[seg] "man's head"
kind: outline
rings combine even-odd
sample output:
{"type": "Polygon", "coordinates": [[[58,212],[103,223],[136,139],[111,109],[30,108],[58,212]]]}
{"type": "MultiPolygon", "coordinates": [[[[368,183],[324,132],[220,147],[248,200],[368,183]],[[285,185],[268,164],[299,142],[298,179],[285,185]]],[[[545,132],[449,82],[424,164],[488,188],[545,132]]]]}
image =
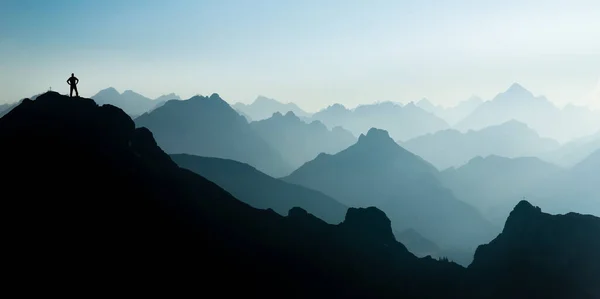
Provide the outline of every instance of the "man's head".
{"type": "Polygon", "coordinates": [[[74,73],[72,73],[71,76],[74,77],[74,73]]]}

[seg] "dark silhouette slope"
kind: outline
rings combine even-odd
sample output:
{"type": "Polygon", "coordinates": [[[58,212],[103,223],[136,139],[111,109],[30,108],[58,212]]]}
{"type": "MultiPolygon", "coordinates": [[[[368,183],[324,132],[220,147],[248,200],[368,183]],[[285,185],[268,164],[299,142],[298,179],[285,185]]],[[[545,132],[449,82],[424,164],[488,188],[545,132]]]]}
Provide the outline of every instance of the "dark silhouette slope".
{"type": "Polygon", "coordinates": [[[271,118],[250,123],[251,127],[268,143],[279,152],[283,155],[285,160],[295,169],[299,167],[303,164],[315,158],[320,153],[334,154],[348,147],[356,142],[356,138],[348,131],[340,127],[336,127],[330,130],[319,121],[314,121],[309,124],[304,122],[297,116],[293,112],[289,112],[284,115],[277,112],[273,114],[271,118]]]}
{"type": "Polygon", "coordinates": [[[273,148],[255,132],[251,128],[245,119],[234,110],[216,93],[208,97],[196,96],[184,101],[170,101],[149,113],[146,113],[135,119],[136,125],[140,127],[146,127],[152,131],[159,146],[169,154],[177,154],[181,153],[234,160],[249,164],[269,175],[276,177],[288,174],[294,169],[284,161],[280,153],[273,148]]]}
{"type": "Polygon", "coordinates": [[[416,258],[392,237],[389,218],[375,208],[349,210],[343,223],[332,226],[298,208],[292,209],[286,218],[270,210],[258,210],[237,200],[215,184],[192,172],[178,167],[156,144],[149,129],[135,127],[134,123],[121,109],[108,105],[99,107],[90,99],[71,99],[50,91],[34,101],[26,100],[0,120],[1,157],[11,157],[2,166],[3,182],[16,192],[11,195],[5,192],[2,200],[6,233],[3,237],[4,254],[11,258],[2,268],[11,274],[9,279],[65,291],[75,286],[120,291],[124,288],[136,288],[136,292],[148,292],[177,283],[177,289],[206,294],[217,292],[222,296],[233,296],[242,291],[245,296],[275,297],[320,298],[346,297],[411,298],[435,297],[460,298],[464,269],[452,263],[416,258]],[[146,287],[140,289],[135,286],[136,281],[143,281],[146,287]]]}
{"type": "Polygon", "coordinates": [[[482,286],[482,290],[477,295],[481,298],[572,298],[585,299],[600,298],[600,218],[572,213],[561,215],[552,215],[543,213],[540,208],[532,206],[528,201],[521,201],[514,209],[507,220],[503,232],[489,244],[480,246],[477,250],[473,263],[469,267],[472,282],[482,286]]]}
{"type": "Polygon", "coordinates": [[[338,202],[334,199],[319,192],[297,185],[291,184],[269,176],[246,164],[231,160],[195,156],[184,154],[175,154],[170,156],[179,166],[190,170],[210,180],[229,192],[238,199],[254,207],[262,209],[270,208],[282,215],[286,215],[291,208],[299,207],[329,223],[336,224],[342,221],[346,213],[347,207],[338,202]]]}
{"type": "Polygon", "coordinates": [[[372,129],[365,135],[361,135],[357,143],[334,155],[322,154],[312,161],[308,162],[283,180],[320,191],[351,207],[375,206],[382,209],[392,219],[396,232],[412,228],[442,247],[465,247],[474,251],[476,246],[493,238],[495,230],[479,213],[475,208],[455,198],[449,189],[444,188],[437,178],[439,174],[433,166],[417,156],[407,151],[394,142],[384,130],[372,129]]]}

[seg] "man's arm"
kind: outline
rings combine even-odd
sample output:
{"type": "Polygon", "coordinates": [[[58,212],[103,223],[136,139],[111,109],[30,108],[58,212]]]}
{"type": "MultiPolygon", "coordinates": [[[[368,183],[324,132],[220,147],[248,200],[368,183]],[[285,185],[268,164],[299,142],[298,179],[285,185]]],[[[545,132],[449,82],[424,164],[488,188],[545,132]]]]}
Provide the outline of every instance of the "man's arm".
{"type": "Polygon", "coordinates": [[[78,84],[79,80],[78,78],[75,78],[76,81],[75,84],[78,84]]]}
{"type": "Polygon", "coordinates": [[[70,78],[66,80],[68,81],[66,81],[70,86],[70,79],[70,78]]]}

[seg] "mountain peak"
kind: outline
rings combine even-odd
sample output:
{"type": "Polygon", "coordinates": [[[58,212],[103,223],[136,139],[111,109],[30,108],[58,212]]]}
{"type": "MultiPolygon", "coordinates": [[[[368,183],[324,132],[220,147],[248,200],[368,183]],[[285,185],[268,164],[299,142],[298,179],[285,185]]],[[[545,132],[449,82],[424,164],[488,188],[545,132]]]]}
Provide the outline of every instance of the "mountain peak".
{"type": "Polygon", "coordinates": [[[417,106],[429,112],[433,112],[436,108],[436,106],[430,101],[426,98],[423,98],[417,102],[416,105],[417,106]]]}
{"type": "Polygon", "coordinates": [[[425,97],[421,99],[417,102],[417,105],[429,105],[433,106],[433,103],[430,101],[425,97]]]}
{"type": "Polygon", "coordinates": [[[366,135],[362,133],[359,137],[359,142],[364,141],[362,142],[369,141],[385,141],[389,140],[393,142],[394,142],[392,138],[389,135],[388,131],[382,129],[374,128],[370,128],[366,135]]]}
{"type": "Polygon", "coordinates": [[[538,216],[542,215],[541,208],[534,206],[526,200],[523,199],[517,204],[513,210],[509,215],[505,224],[504,231],[518,231],[529,226],[528,223],[535,222],[538,216]]]}
{"type": "Polygon", "coordinates": [[[362,233],[378,240],[385,242],[395,242],[395,238],[391,226],[391,221],[383,211],[375,207],[370,207],[366,208],[349,208],[344,221],[342,225],[354,232],[362,233]]]}
{"type": "Polygon", "coordinates": [[[504,92],[513,95],[528,95],[533,96],[531,92],[526,89],[521,85],[518,83],[514,83],[504,92]]]}
{"type": "Polygon", "coordinates": [[[101,95],[113,96],[113,95],[117,96],[121,94],[113,87],[108,87],[108,88],[101,90],[96,94],[96,96],[101,95]]]}

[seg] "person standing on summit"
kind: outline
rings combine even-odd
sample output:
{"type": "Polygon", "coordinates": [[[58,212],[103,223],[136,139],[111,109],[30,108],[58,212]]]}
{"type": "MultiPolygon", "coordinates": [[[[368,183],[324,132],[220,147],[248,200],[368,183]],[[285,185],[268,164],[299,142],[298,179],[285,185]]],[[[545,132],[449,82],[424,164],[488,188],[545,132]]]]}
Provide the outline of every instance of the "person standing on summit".
{"type": "Polygon", "coordinates": [[[74,73],[72,73],[70,78],[68,78],[67,82],[70,86],[70,96],[71,98],[74,90],[76,94],[76,97],[79,97],[77,87],[76,85],[78,84],[79,80],[78,78],[74,76],[74,73]]]}

